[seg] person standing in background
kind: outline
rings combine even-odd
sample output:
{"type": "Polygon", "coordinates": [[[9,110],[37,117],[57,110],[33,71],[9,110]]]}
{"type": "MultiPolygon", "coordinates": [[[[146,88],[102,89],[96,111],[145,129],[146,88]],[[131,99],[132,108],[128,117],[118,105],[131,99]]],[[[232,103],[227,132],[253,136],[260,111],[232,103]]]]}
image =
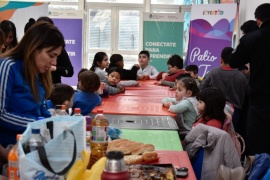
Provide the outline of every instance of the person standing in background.
{"type": "Polygon", "coordinates": [[[270,136],[270,103],[269,105],[270,97],[270,87],[266,85],[269,83],[268,81],[270,62],[270,48],[269,44],[270,40],[270,3],[264,3],[257,7],[254,14],[258,25],[260,30],[245,34],[240,40],[239,44],[236,48],[231,54],[231,58],[229,63],[232,68],[238,68],[248,63],[250,64],[249,94],[249,107],[246,125],[246,155],[253,155],[262,153],[266,153],[270,154],[270,142],[265,138],[270,136]]]}
{"type": "Polygon", "coordinates": [[[51,24],[46,22],[39,22],[30,27],[17,46],[5,53],[0,55],[0,93],[1,91],[0,100],[0,144],[5,148],[9,144],[16,144],[16,135],[24,132],[29,122],[30,123],[36,121],[37,118],[41,116],[46,118],[51,116],[45,105],[45,99],[50,96],[52,87],[51,75],[49,70],[51,66],[56,64],[56,59],[60,54],[65,45],[64,39],[62,34],[58,29],[58,28],[51,24]]]}
{"type": "Polygon", "coordinates": [[[0,29],[2,29],[2,30],[5,34],[5,40],[4,45],[5,47],[2,52],[3,53],[15,47],[18,43],[17,37],[16,28],[15,24],[11,21],[7,20],[3,20],[0,24],[0,29]]]}
{"type": "Polygon", "coordinates": [[[34,24],[35,24],[36,21],[34,20],[36,19],[30,18],[26,24],[24,28],[24,32],[25,34],[27,30],[34,24]]]}
{"type": "MultiPolygon", "coordinates": [[[[61,76],[66,77],[72,77],[74,73],[74,70],[72,64],[68,55],[65,49],[64,48],[59,56],[58,56],[56,65],[51,66],[50,71],[51,71],[53,84],[60,83],[61,83],[61,76]]],[[[45,21],[50,23],[54,25],[54,24],[51,18],[44,16],[43,17],[39,17],[37,20],[37,22],[41,21],[45,21]]]]}

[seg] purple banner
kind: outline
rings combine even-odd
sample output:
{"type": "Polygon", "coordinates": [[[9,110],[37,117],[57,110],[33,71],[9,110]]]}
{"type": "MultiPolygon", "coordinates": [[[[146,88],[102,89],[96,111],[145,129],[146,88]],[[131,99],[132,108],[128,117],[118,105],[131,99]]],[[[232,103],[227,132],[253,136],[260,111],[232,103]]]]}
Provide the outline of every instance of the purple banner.
{"type": "Polygon", "coordinates": [[[198,76],[203,77],[211,70],[216,67],[220,66],[220,58],[222,49],[227,46],[231,47],[232,37],[234,27],[235,15],[233,12],[236,12],[236,6],[226,5],[213,5],[210,7],[206,6],[210,9],[209,11],[205,10],[205,6],[199,6],[192,9],[193,17],[190,23],[190,27],[189,42],[187,56],[186,61],[186,65],[194,64],[199,67],[199,71],[198,76]],[[231,17],[224,18],[224,16],[230,13],[231,17]],[[216,10],[217,11],[210,11],[212,10],[216,10]],[[219,9],[218,11],[215,9],[219,9]]]}
{"type": "Polygon", "coordinates": [[[72,77],[61,77],[62,83],[68,84],[72,86],[76,86],[78,81],[77,75],[80,70],[81,70],[82,66],[82,19],[60,19],[57,18],[53,19],[55,26],[57,26],[63,34],[65,39],[66,46],[66,50],[68,54],[74,69],[74,73],[72,77]]]}

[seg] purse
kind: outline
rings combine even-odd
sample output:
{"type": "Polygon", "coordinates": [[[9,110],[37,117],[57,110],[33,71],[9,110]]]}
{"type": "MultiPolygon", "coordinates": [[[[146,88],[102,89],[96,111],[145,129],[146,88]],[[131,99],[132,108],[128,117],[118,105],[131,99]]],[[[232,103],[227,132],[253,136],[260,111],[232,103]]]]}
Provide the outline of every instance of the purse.
{"type": "Polygon", "coordinates": [[[44,179],[65,179],[65,176],[76,160],[80,158],[82,152],[85,148],[86,142],[85,137],[86,139],[85,131],[86,127],[86,122],[84,116],[58,116],[31,123],[29,123],[18,144],[19,154],[19,164],[20,178],[29,180],[44,179]],[[24,147],[31,134],[31,129],[32,127],[41,129],[41,132],[49,128],[50,135],[52,139],[42,146],[37,148],[37,150],[27,153],[24,151],[24,147]]]}
{"type": "Polygon", "coordinates": [[[223,165],[220,165],[220,166],[217,172],[216,179],[217,180],[245,180],[246,174],[245,176],[245,171],[243,167],[239,167],[232,169],[227,167],[223,165]]]}

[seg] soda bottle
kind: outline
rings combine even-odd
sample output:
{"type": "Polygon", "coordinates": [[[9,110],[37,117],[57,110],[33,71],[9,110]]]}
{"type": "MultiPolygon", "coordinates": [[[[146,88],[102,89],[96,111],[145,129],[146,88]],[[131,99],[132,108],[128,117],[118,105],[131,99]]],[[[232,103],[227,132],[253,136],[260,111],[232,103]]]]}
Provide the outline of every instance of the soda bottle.
{"type": "Polygon", "coordinates": [[[61,105],[61,110],[62,116],[69,116],[69,115],[66,110],[66,105],[61,105]]]}
{"type": "Polygon", "coordinates": [[[37,147],[42,146],[44,143],[42,136],[40,134],[40,129],[38,128],[32,128],[32,132],[30,137],[27,143],[28,148],[29,146],[29,151],[31,152],[37,149],[37,147]]]}
{"type": "Polygon", "coordinates": [[[104,114],[102,109],[98,109],[97,112],[97,114],[91,122],[91,128],[92,126],[91,133],[90,145],[91,151],[90,160],[88,165],[88,169],[90,169],[94,163],[100,159],[102,157],[106,156],[106,152],[108,144],[108,129],[109,123],[106,118],[104,114]]]}
{"type": "Polygon", "coordinates": [[[62,116],[62,105],[56,105],[53,113],[52,116],[62,116]]]}
{"type": "Polygon", "coordinates": [[[16,137],[17,142],[12,148],[8,154],[8,169],[7,173],[8,177],[8,180],[17,180],[21,179],[19,177],[19,163],[18,146],[18,142],[21,136],[21,134],[18,134],[16,137]]]}
{"type": "Polygon", "coordinates": [[[73,116],[82,116],[81,111],[81,109],[80,108],[76,108],[75,107],[73,116]]]}

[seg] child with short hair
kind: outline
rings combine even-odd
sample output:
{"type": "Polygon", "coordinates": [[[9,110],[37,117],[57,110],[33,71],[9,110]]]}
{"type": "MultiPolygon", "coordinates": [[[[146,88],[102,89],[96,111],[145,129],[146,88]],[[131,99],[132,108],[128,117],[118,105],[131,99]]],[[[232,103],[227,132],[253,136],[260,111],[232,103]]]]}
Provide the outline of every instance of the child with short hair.
{"type": "Polygon", "coordinates": [[[211,126],[221,129],[222,129],[224,121],[227,118],[225,113],[224,110],[226,104],[226,100],[225,95],[219,88],[214,87],[210,87],[205,89],[201,90],[197,96],[198,104],[198,111],[200,115],[197,119],[193,126],[194,128],[197,124],[202,123],[211,126]]]}
{"type": "Polygon", "coordinates": [[[106,53],[104,52],[97,52],[94,57],[94,59],[91,67],[90,70],[96,73],[100,78],[101,82],[107,81],[106,80],[108,77],[108,75],[106,71],[105,72],[106,67],[107,69],[109,65],[108,57],[106,53]]]}
{"type": "Polygon", "coordinates": [[[124,60],[122,55],[120,54],[112,54],[110,58],[110,62],[109,67],[105,70],[108,72],[110,68],[114,67],[118,67],[121,68],[123,73],[122,72],[123,77],[122,75],[122,80],[136,80],[137,78],[137,73],[140,67],[138,64],[134,64],[131,69],[124,69],[124,60]]]}
{"type": "Polygon", "coordinates": [[[54,84],[52,88],[52,92],[50,96],[49,100],[46,100],[46,106],[50,113],[53,114],[54,110],[56,105],[65,105],[67,110],[72,107],[73,103],[74,95],[75,90],[69,85],[61,83],[56,83],[58,84],[54,84]]]}
{"type": "Polygon", "coordinates": [[[198,72],[199,70],[197,65],[193,64],[186,66],[185,70],[187,74],[188,72],[191,76],[196,82],[198,87],[199,87],[200,83],[200,81],[198,77],[198,72]]]}
{"type": "Polygon", "coordinates": [[[99,76],[95,73],[89,70],[88,70],[80,73],[79,78],[79,89],[82,91],[79,91],[75,92],[74,100],[72,109],[79,108],[81,109],[81,114],[84,116],[89,115],[95,107],[101,104],[102,100],[102,98],[95,92],[100,88],[101,82],[99,76]]]}
{"type": "Polygon", "coordinates": [[[175,82],[176,77],[180,74],[185,74],[185,70],[183,70],[183,60],[179,55],[175,54],[168,59],[167,63],[169,72],[160,72],[156,79],[158,81],[154,83],[157,84],[162,84],[163,86],[162,81],[165,80],[163,81],[168,81],[175,82]]]}
{"type": "Polygon", "coordinates": [[[106,81],[105,80],[106,85],[106,89],[109,93],[111,95],[119,94],[120,93],[124,93],[125,91],[125,87],[121,85],[119,85],[119,83],[121,79],[122,75],[122,71],[121,68],[115,67],[113,67],[109,69],[108,73],[108,77],[106,81]]]}
{"type": "Polygon", "coordinates": [[[182,140],[191,129],[194,122],[195,122],[198,115],[197,105],[198,103],[196,96],[199,92],[199,88],[198,88],[196,83],[192,77],[182,77],[177,83],[177,87],[176,94],[178,98],[182,97],[182,100],[178,101],[178,103],[172,101],[174,99],[166,98],[162,100],[163,106],[167,107],[169,111],[177,114],[176,121],[179,128],[179,135],[182,140]]]}
{"type": "Polygon", "coordinates": [[[144,50],[140,52],[139,55],[138,61],[139,61],[140,68],[137,73],[137,79],[139,80],[143,80],[156,79],[156,78],[159,73],[155,67],[150,65],[149,66],[150,59],[150,55],[148,51],[144,50]]]}

